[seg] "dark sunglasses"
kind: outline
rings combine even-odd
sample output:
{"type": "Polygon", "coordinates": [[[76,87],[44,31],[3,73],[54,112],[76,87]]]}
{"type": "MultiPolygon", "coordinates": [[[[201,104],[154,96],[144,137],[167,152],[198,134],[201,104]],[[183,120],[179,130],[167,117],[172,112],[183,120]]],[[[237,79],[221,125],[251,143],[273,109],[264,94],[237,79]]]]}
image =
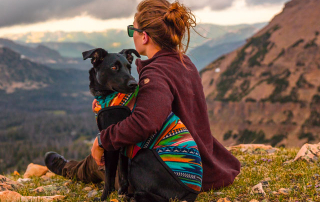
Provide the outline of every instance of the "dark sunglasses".
{"type": "Polygon", "coordinates": [[[135,28],[134,27],[133,25],[128,25],[127,28],[128,35],[129,37],[133,37],[134,31],[138,31],[140,33],[144,32],[143,31],[143,30],[135,28]]]}

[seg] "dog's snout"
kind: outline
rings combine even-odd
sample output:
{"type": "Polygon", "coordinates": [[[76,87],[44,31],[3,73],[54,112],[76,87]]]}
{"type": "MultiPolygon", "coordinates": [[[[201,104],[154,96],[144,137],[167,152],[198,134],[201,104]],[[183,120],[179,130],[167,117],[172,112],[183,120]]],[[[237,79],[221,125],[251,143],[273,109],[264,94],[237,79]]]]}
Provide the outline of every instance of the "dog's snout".
{"type": "Polygon", "coordinates": [[[129,88],[134,89],[136,88],[138,84],[137,83],[135,80],[129,80],[127,84],[129,88]]]}

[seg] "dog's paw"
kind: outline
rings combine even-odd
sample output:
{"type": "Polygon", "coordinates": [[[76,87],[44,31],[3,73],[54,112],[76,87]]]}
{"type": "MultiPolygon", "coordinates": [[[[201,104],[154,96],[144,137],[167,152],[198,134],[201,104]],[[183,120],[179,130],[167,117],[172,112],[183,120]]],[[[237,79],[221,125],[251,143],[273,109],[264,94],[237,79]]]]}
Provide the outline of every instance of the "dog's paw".
{"type": "Polygon", "coordinates": [[[119,197],[121,195],[128,195],[128,186],[123,186],[118,189],[118,193],[119,197]]]}

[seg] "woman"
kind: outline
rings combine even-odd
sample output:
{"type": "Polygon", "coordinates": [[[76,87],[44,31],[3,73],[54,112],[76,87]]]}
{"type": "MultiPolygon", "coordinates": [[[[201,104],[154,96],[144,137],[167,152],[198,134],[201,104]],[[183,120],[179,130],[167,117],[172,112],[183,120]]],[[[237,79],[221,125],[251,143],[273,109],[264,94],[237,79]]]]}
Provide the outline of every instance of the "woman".
{"type": "MultiPolygon", "coordinates": [[[[207,191],[211,189],[217,189],[231,184],[240,171],[240,162],[213,137],[210,130],[206,104],[200,77],[196,68],[189,58],[184,54],[187,50],[190,38],[190,29],[196,25],[195,19],[190,10],[177,2],[171,4],[165,0],[143,0],[138,6],[133,25],[128,27],[128,33],[133,35],[135,47],[140,55],[146,55],[149,59],[143,61],[138,59],[136,63],[139,76],[139,92],[133,113],[126,119],[101,131],[100,138],[104,149],[108,151],[115,150],[144,141],[150,136],[160,129],[167,117],[172,112],[178,116],[188,129],[196,143],[201,156],[203,169],[202,190],[207,191]],[[185,48],[182,41],[186,36],[187,42],[185,48]]],[[[96,138],[92,147],[92,154],[81,162],[67,161],[61,156],[55,153],[49,153],[46,157],[46,165],[56,173],[71,178],[75,176],[80,180],[87,182],[98,182],[103,180],[103,171],[98,172],[98,165],[102,165],[101,158],[104,150],[100,147],[96,138]]],[[[197,194],[190,193],[188,201],[195,200],[197,194]]],[[[167,187],[173,191],[172,196],[175,197],[179,189],[167,187]]],[[[134,168],[131,163],[131,173],[134,168]]],[[[160,168],[155,165],[153,169],[160,168]]],[[[150,189],[145,191],[150,194],[150,189]]]]}
{"type": "MultiPolygon", "coordinates": [[[[133,25],[134,30],[133,37],[136,50],[142,55],[146,55],[149,59],[143,61],[139,60],[136,61],[139,77],[139,85],[140,87],[135,110],[130,117],[119,123],[111,126],[101,132],[101,141],[104,149],[109,150],[114,150],[143,141],[158,130],[171,111],[179,117],[189,130],[198,145],[203,165],[203,178],[202,187],[204,191],[219,188],[231,184],[240,170],[240,162],[218,142],[212,135],[210,130],[206,104],[200,77],[196,68],[190,60],[184,53],[186,52],[190,38],[190,28],[196,25],[193,14],[185,7],[177,2],[171,4],[165,0],[144,0],[138,6],[133,25]],[[187,44],[185,48],[182,43],[185,33],[187,37],[187,44]]],[[[103,150],[98,146],[97,140],[93,143],[92,156],[99,165],[103,150]]]]}

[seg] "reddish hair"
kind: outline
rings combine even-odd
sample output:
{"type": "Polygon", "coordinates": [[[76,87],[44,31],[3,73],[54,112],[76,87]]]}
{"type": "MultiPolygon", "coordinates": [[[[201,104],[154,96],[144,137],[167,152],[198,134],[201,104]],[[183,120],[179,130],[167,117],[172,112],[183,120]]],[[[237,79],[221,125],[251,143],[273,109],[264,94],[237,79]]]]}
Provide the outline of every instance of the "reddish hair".
{"type": "Polygon", "coordinates": [[[142,0],[137,7],[137,12],[135,15],[135,20],[138,24],[138,28],[143,30],[147,32],[154,42],[163,49],[167,49],[179,52],[180,59],[184,66],[183,58],[183,54],[187,51],[189,45],[190,39],[190,28],[194,29],[196,25],[196,20],[190,9],[181,4],[177,0],[172,4],[165,0],[142,0]],[[185,44],[182,42],[187,35],[187,43],[185,44]]]}

